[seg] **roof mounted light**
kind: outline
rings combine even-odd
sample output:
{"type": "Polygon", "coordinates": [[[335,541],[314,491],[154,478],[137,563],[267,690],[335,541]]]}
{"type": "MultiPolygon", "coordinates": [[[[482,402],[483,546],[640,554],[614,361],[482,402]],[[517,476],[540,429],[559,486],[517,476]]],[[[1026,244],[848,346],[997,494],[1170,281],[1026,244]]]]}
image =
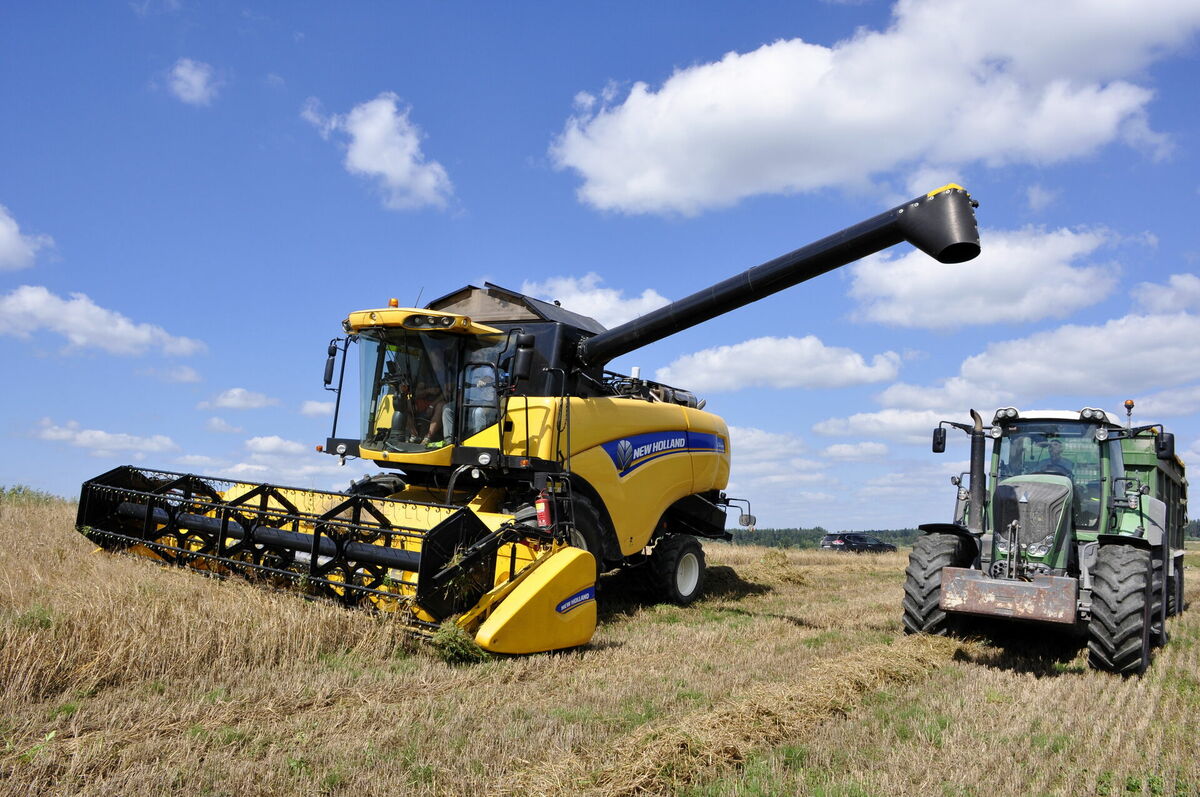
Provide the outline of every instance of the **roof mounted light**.
{"type": "Polygon", "coordinates": [[[1109,437],[1109,432],[1106,426],[1101,426],[1096,429],[1094,436],[1097,442],[1105,442],[1109,437]]]}
{"type": "Polygon", "coordinates": [[[1007,420],[1014,420],[1020,415],[1017,409],[1012,407],[998,409],[994,417],[993,424],[998,424],[1007,420]]]}
{"type": "Polygon", "coordinates": [[[1106,415],[1105,410],[1093,408],[1085,408],[1079,413],[1082,420],[1091,420],[1102,421],[1106,420],[1106,415]]]}

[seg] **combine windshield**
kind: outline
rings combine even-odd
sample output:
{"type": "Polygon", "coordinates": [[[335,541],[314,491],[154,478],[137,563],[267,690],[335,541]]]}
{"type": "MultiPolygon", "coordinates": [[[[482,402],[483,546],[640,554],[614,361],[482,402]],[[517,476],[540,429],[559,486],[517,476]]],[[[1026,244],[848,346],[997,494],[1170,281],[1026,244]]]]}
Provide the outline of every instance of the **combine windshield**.
{"type": "Polygon", "coordinates": [[[497,421],[498,407],[496,356],[504,346],[501,336],[470,336],[441,332],[418,332],[401,329],[364,330],[359,336],[362,446],[369,449],[412,453],[439,448],[454,442],[457,437],[468,436],[497,421]]]}
{"type": "Polygon", "coordinates": [[[1095,528],[1099,518],[1098,506],[1102,488],[1101,447],[1095,438],[1096,424],[1081,422],[1029,421],[1005,426],[999,445],[999,478],[1033,474],[1064,475],[1073,481],[1077,528],[1095,528]]]}

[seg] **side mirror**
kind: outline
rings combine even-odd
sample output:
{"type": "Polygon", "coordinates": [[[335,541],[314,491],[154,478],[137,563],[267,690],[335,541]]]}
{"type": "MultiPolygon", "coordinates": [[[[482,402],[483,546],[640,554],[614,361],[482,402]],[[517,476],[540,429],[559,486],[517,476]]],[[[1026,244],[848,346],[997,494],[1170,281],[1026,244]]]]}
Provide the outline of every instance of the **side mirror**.
{"type": "Polygon", "coordinates": [[[748,527],[756,525],[756,519],[754,515],[746,514],[741,514],[739,517],[739,525],[748,527]]]}
{"type": "Polygon", "coordinates": [[[529,380],[532,370],[534,347],[534,336],[530,334],[521,334],[516,337],[516,351],[512,361],[512,377],[514,381],[529,380]]]}
{"type": "Polygon", "coordinates": [[[328,358],[325,365],[324,376],[324,384],[327,388],[332,382],[338,348],[336,344],[331,343],[328,348],[328,358]]]}
{"type": "Polygon", "coordinates": [[[944,453],[946,446],[946,429],[943,427],[938,427],[933,430],[932,445],[932,449],[933,453],[944,453]]]}
{"type": "Polygon", "coordinates": [[[1158,459],[1167,460],[1175,459],[1175,443],[1173,433],[1169,433],[1163,432],[1156,437],[1155,444],[1156,455],[1158,459]]]}

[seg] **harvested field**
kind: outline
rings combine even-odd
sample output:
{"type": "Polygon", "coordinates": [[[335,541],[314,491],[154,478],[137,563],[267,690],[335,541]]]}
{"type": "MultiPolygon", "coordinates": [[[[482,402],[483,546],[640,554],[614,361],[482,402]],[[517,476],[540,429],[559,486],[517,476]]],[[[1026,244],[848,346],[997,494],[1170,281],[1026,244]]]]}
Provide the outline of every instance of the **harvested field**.
{"type": "MultiPolygon", "coordinates": [[[[968,642],[902,637],[899,605],[906,554],[858,556],[709,545],[710,597],[687,609],[649,603],[632,572],[605,578],[597,639],[585,650],[452,667],[397,633],[389,618],[304,600],[238,582],[221,582],[141,560],[99,553],[73,529],[74,506],[61,502],[21,501],[0,506],[0,794],[65,794],[573,794],[1194,794],[1200,792],[1200,769],[1192,750],[1200,722],[1200,610],[1170,621],[1171,641],[1144,678],[1127,680],[1087,671],[1081,648],[1033,631],[968,642]]],[[[1193,560],[1187,577],[1192,601],[1200,584],[1193,560]]]]}

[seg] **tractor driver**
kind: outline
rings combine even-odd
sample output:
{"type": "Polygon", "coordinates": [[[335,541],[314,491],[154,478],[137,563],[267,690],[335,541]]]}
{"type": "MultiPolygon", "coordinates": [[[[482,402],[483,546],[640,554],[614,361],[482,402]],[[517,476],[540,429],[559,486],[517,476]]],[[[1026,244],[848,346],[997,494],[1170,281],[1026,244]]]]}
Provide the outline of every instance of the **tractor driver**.
{"type": "Polygon", "coordinates": [[[1048,460],[1041,465],[1042,472],[1055,472],[1073,479],[1074,477],[1074,468],[1072,463],[1068,460],[1062,457],[1063,443],[1059,438],[1051,439],[1048,445],[1050,456],[1048,460]]]}

